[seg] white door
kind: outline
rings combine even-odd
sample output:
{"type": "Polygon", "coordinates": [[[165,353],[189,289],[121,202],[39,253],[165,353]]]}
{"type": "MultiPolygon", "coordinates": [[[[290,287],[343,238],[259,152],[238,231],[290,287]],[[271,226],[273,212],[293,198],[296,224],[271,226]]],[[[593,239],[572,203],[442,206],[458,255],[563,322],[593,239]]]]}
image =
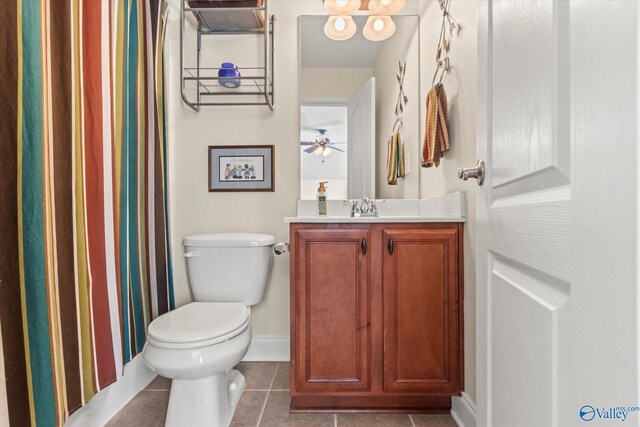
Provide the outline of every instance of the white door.
{"type": "Polygon", "coordinates": [[[477,279],[478,425],[495,427],[617,425],[626,416],[627,425],[640,425],[640,412],[624,412],[614,407],[640,406],[638,375],[638,209],[637,96],[638,87],[638,1],[490,1],[479,1],[479,55],[478,157],[487,161],[485,180],[478,188],[477,207],[478,230],[477,279]],[[606,418],[618,413],[618,420],[606,418]]]}
{"type": "Polygon", "coordinates": [[[375,78],[371,77],[353,96],[348,103],[348,183],[348,199],[360,199],[364,197],[375,198],[375,146],[374,142],[375,134],[375,78]]]}

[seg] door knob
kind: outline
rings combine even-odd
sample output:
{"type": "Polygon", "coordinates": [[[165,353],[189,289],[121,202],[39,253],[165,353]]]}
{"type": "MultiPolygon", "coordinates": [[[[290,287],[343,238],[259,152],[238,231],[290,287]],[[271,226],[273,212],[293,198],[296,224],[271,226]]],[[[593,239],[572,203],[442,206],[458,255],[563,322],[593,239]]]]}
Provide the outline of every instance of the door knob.
{"type": "Polygon", "coordinates": [[[470,178],[474,178],[477,179],[477,184],[482,185],[484,177],[485,169],[485,164],[484,160],[478,160],[476,167],[472,168],[458,168],[458,177],[466,181],[470,178]]]}

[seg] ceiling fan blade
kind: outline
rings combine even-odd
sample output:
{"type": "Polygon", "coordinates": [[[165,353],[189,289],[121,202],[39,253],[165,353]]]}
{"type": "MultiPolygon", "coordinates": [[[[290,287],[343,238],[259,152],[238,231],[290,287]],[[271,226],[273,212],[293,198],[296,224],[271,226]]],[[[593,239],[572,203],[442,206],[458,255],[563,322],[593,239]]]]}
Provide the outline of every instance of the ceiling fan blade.
{"type": "Polygon", "coordinates": [[[331,147],[332,149],[333,150],[341,152],[346,152],[346,151],[333,146],[331,147]]]}
{"type": "Polygon", "coordinates": [[[303,150],[307,153],[312,153],[319,147],[315,144],[311,146],[303,150]]]}
{"type": "Polygon", "coordinates": [[[302,141],[301,140],[300,145],[314,145],[317,143],[314,141],[302,141]]]}

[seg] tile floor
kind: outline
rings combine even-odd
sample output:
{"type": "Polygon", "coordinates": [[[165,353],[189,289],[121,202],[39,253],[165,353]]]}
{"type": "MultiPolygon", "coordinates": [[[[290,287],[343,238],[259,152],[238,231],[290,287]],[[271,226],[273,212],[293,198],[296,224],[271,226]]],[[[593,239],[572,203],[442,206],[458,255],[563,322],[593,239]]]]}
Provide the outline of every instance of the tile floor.
{"type": "MultiPolygon", "coordinates": [[[[289,371],[290,367],[288,362],[242,362],[236,367],[245,375],[246,387],[230,426],[237,427],[398,427],[457,427],[450,415],[362,414],[289,414],[289,371]]],[[[113,418],[107,423],[106,427],[163,427],[169,396],[170,380],[158,376],[113,418]]]]}

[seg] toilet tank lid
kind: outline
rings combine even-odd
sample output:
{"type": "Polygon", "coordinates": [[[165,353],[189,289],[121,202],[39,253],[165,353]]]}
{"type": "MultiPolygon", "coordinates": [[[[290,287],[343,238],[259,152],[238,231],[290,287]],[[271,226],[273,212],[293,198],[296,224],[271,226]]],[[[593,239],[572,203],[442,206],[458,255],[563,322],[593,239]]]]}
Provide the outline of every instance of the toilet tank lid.
{"type": "Polygon", "coordinates": [[[201,234],[195,234],[187,236],[183,239],[183,246],[196,247],[250,247],[267,246],[275,244],[275,237],[271,235],[254,233],[205,233],[201,234]]]}

